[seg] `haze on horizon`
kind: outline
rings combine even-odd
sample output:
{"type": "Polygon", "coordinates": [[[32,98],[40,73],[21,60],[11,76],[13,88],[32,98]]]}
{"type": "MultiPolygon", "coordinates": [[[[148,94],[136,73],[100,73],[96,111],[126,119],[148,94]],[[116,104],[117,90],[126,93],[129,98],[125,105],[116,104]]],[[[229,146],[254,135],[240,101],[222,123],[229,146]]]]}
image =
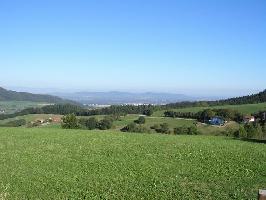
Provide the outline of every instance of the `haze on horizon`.
{"type": "Polygon", "coordinates": [[[61,0],[33,1],[4,0],[0,2],[0,86],[11,88],[55,89],[73,91],[118,91],[143,92],[147,91],[179,93],[190,95],[229,96],[237,96],[260,91],[266,89],[266,22],[266,0],[228,0],[220,1],[204,0],[200,1],[194,0],[182,1],[170,0],[164,1],[160,0],[98,1],[65,1],[61,0]]]}

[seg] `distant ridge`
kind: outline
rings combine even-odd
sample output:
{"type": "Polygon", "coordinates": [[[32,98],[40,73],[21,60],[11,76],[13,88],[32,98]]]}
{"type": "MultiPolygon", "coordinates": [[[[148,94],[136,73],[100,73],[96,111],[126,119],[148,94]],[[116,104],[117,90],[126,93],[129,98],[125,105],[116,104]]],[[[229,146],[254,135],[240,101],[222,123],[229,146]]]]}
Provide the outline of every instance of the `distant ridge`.
{"type": "Polygon", "coordinates": [[[35,94],[24,92],[19,92],[3,89],[5,88],[0,87],[0,101],[25,101],[40,102],[62,104],[60,103],[65,104],[67,103],[72,104],[78,104],[77,102],[69,100],[63,99],[62,98],[50,95],[39,94],[35,94]]]}
{"type": "Polygon", "coordinates": [[[263,91],[256,94],[249,95],[240,97],[230,98],[222,100],[210,101],[203,101],[185,102],[180,102],[172,103],[165,105],[165,109],[176,108],[195,107],[206,107],[210,106],[229,105],[237,105],[250,104],[265,103],[266,101],[266,90],[263,91]]]}

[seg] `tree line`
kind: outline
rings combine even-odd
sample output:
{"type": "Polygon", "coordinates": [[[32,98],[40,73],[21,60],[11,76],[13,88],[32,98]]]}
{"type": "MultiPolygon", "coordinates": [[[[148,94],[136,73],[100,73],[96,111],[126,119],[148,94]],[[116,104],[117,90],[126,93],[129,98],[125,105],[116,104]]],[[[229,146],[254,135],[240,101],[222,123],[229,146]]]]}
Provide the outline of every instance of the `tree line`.
{"type": "Polygon", "coordinates": [[[241,113],[235,110],[231,109],[205,109],[205,110],[194,113],[192,112],[184,112],[166,111],[164,114],[165,117],[182,118],[186,118],[195,119],[201,122],[205,122],[216,116],[222,117],[224,119],[228,121],[231,120],[238,122],[242,122],[243,120],[244,115],[241,113]]]}
{"type": "Polygon", "coordinates": [[[121,116],[129,114],[142,114],[144,115],[151,116],[155,110],[159,109],[155,107],[157,106],[149,105],[140,105],[136,106],[132,105],[116,105],[104,108],[98,109],[92,109],[90,110],[81,106],[70,104],[56,104],[54,105],[50,105],[39,108],[27,108],[21,111],[11,114],[4,114],[0,115],[0,120],[31,114],[52,114],[65,115],[74,113],[77,116],[85,116],[106,115],[119,115],[121,116]]]}
{"type": "Polygon", "coordinates": [[[226,100],[208,101],[199,101],[191,102],[185,101],[187,102],[181,102],[173,103],[161,106],[161,109],[165,110],[172,109],[184,108],[193,107],[209,107],[213,106],[232,105],[251,104],[262,103],[266,102],[266,90],[264,90],[264,91],[257,94],[249,95],[240,97],[225,99],[226,100]]]}

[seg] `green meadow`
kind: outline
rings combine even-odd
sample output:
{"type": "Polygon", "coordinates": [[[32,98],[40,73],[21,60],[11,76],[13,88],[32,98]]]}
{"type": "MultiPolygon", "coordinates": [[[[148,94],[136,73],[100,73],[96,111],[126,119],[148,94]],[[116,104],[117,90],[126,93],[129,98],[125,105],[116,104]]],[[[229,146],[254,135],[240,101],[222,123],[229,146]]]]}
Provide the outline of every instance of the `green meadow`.
{"type": "Polygon", "coordinates": [[[4,110],[5,112],[5,114],[9,114],[17,112],[22,110],[26,108],[35,107],[41,107],[45,105],[47,105],[47,103],[40,103],[28,101],[0,101],[0,110],[4,110]]]}
{"type": "MultiPolygon", "coordinates": [[[[236,110],[244,114],[251,114],[259,111],[266,110],[266,103],[260,103],[256,104],[252,104],[236,105],[228,105],[220,106],[202,107],[192,107],[176,109],[168,109],[178,112],[194,112],[194,113],[207,109],[231,109],[236,110]]],[[[165,109],[154,113],[153,116],[158,116],[156,117],[164,116],[165,109]]]]}
{"type": "Polygon", "coordinates": [[[34,128],[30,129],[22,128],[0,128],[0,199],[129,199],[256,199],[258,189],[266,186],[266,144],[248,142],[221,137],[207,136],[178,136],[155,134],[144,134],[122,133],[114,131],[101,131],[67,130],[49,128],[34,128]]]}

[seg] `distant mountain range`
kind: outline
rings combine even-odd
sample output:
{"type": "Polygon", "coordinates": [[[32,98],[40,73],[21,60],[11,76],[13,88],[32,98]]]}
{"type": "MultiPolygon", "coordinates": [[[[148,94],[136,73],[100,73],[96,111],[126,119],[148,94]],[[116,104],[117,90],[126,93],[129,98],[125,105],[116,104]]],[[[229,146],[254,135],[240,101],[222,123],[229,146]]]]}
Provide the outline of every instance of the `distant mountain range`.
{"type": "Polygon", "coordinates": [[[41,94],[34,94],[27,92],[18,92],[10,90],[5,89],[0,86],[0,101],[25,101],[38,102],[60,104],[64,104],[68,103],[78,105],[85,104],[93,106],[94,105],[113,105],[130,104],[134,105],[145,104],[157,104],[155,105],[170,104],[177,105],[186,103],[189,104],[197,104],[197,102],[202,101],[207,102],[211,105],[228,104],[238,104],[257,103],[266,102],[266,90],[255,94],[240,97],[230,98],[225,98],[222,100],[216,100],[220,98],[203,98],[187,96],[182,94],[162,93],[155,93],[151,92],[141,93],[119,92],[87,92],[65,93],[55,93],[51,95],[41,94]]]}
{"type": "Polygon", "coordinates": [[[50,95],[38,94],[34,94],[26,92],[19,92],[3,89],[5,88],[0,87],[0,101],[27,101],[36,102],[55,103],[66,103],[77,104],[76,102],[58,97],[50,95]]]}
{"type": "Polygon", "coordinates": [[[60,97],[68,99],[79,102],[85,104],[111,105],[128,104],[164,104],[176,102],[187,101],[194,101],[199,99],[181,94],[161,93],[154,93],[150,92],[144,93],[135,93],[123,92],[119,92],[113,91],[115,92],[88,92],[66,93],[55,93],[54,95],[60,96],[60,97]]]}

